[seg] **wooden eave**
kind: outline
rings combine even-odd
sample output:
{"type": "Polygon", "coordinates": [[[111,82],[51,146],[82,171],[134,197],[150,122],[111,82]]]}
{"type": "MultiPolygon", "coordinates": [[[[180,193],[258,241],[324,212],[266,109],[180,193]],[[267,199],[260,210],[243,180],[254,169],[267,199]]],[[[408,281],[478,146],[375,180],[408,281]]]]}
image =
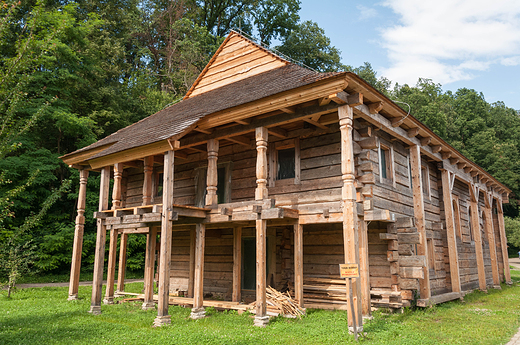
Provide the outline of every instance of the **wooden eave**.
{"type": "MultiPolygon", "coordinates": [[[[451,158],[458,158],[459,163],[463,163],[472,168],[471,171],[476,171],[481,175],[493,182],[494,188],[502,190],[504,194],[512,193],[510,189],[498,181],[490,174],[478,165],[467,158],[446,142],[420,121],[404,110],[357,75],[351,72],[346,72],[346,78],[349,83],[348,92],[359,92],[363,94],[365,104],[361,106],[357,106],[357,114],[365,112],[365,118],[370,115],[372,118],[383,117],[378,122],[386,122],[383,129],[393,136],[396,136],[396,131],[392,129],[391,120],[396,119],[402,119],[402,120],[397,128],[403,129],[419,128],[418,136],[423,138],[430,137],[432,141],[427,145],[422,145],[419,139],[415,138],[411,138],[404,134],[398,136],[408,145],[421,145],[421,152],[435,161],[453,165],[447,159],[443,159],[440,152],[434,153],[431,146],[442,146],[442,152],[451,152],[451,158]],[[378,114],[368,114],[368,111],[363,112],[366,103],[383,102],[383,107],[378,114]]],[[[464,176],[466,181],[470,179],[470,175],[463,172],[458,172],[459,176],[464,176]]],[[[456,163],[454,169],[458,169],[456,163]]],[[[490,184],[489,181],[485,185],[490,184]]]]}
{"type": "Polygon", "coordinates": [[[88,165],[89,158],[103,151],[113,145],[114,143],[103,145],[89,150],[85,150],[77,152],[73,152],[59,157],[64,163],[70,166],[77,165],[82,165],[80,166],[88,165]]]}

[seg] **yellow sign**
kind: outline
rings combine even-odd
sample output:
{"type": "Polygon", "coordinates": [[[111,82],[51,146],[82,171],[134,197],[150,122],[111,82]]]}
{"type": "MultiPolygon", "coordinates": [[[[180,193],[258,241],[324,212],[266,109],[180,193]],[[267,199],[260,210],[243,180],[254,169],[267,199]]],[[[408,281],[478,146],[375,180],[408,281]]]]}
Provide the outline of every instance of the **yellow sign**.
{"type": "Polygon", "coordinates": [[[354,263],[351,263],[347,264],[339,264],[341,278],[358,278],[359,276],[359,271],[358,264],[354,263]]]}

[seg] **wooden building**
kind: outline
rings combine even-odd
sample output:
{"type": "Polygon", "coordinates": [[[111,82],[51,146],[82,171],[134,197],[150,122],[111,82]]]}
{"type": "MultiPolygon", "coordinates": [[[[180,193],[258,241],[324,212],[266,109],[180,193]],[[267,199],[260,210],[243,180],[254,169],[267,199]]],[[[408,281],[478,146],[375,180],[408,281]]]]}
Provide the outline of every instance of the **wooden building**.
{"type": "Polygon", "coordinates": [[[155,325],[169,323],[168,306],[170,292],[193,298],[192,318],[204,317],[203,296],[214,295],[234,306],[241,301],[257,300],[255,325],[266,325],[266,286],[292,291],[301,307],[347,309],[351,326],[353,316],[348,307],[344,280],[340,279],[338,263],[359,263],[361,277],[352,281],[354,314],[360,326],[362,315],[370,314],[371,306],[398,308],[416,301],[420,307],[462,297],[465,290],[499,288],[502,281],[510,282],[502,206],[511,191],[354,73],[317,73],[290,62],[237,33],[231,32],[181,102],[174,104],[91,145],[61,157],[65,163],[80,170],[80,188],[69,298],[76,299],[82,243],[86,184],[89,171],[101,172],[99,211],[94,216],[97,220],[97,238],[91,313],[100,313],[106,237],[109,233],[108,282],[103,302],[110,304],[117,293],[123,291],[127,236],[138,233],[147,235],[144,308],[154,308],[153,287],[156,266],[158,274],[158,314],[155,325]],[[114,287],[117,260],[119,264],[117,292],[114,287]]]}

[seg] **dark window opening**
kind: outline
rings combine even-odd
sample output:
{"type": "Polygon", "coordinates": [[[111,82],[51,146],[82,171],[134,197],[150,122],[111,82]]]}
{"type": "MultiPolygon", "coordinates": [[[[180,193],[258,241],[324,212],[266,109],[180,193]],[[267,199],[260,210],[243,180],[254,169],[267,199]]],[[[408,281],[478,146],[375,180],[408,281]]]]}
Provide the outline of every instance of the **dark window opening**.
{"type": "Polygon", "coordinates": [[[295,148],[288,148],[290,149],[278,150],[277,154],[278,154],[277,176],[277,180],[295,178],[295,148]]]}
{"type": "Polygon", "coordinates": [[[163,173],[159,173],[158,175],[157,173],[157,191],[156,196],[162,196],[163,194],[163,173]]]}
{"type": "Polygon", "coordinates": [[[387,163],[387,155],[386,150],[382,147],[380,147],[380,156],[381,172],[382,178],[388,178],[387,171],[388,170],[387,163]]]}
{"type": "MultiPolygon", "coordinates": [[[[256,237],[248,237],[242,239],[242,289],[247,290],[256,290],[256,237]]],[[[269,271],[270,261],[270,256],[267,251],[266,264],[266,278],[269,271]]],[[[266,248],[269,248],[269,238],[266,238],[266,248]]]]}
{"type": "Polygon", "coordinates": [[[218,203],[225,203],[225,199],[226,181],[226,169],[225,167],[221,167],[217,169],[217,193],[218,203]]]}

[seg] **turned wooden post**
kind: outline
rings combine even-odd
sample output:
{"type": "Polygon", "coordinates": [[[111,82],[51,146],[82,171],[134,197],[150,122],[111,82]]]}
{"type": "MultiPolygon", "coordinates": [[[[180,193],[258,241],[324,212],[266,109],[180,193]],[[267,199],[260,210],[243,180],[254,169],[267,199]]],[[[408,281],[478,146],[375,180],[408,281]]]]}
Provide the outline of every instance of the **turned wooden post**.
{"type": "Polygon", "coordinates": [[[124,282],[126,269],[126,265],[127,255],[126,255],[128,240],[128,234],[123,233],[121,234],[120,243],[119,262],[118,277],[117,286],[117,290],[115,294],[116,297],[121,297],[120,293],[124,292],[124,282]]]}
{"type": "Polygon", "coordinates": [[[512,284],[509,265],[508,257],[507,244],[507,240],[505,232],[504,216],[503,215],[502,200],[498,199],[497,200],[498,219],[500,234],[503,260],[505,281],[508,285],[512,284]]]}
{"type": "Polygon", "coordinates": [[[232,302],[240,302],[241,298],[241,283],[242,251],[241,253],[242,245],[242,227],[234,227],[233,232],[233,281],[232,302]]]}
{"type": "Polygon", "coordinates": [[[422,180],[421,156],[420,147],[419,145],[414,145],[410,147],[410,162],[412,178],[413,199],[415,222],[417,230],[420,235],[420,242],[417,246],[417,255],[424,256],[426,265],[423,269],[424,275],[424,279],[419,279],[420,289],[420,295],[421,299],[429,299],[431,295],[429,275],[429,269],[427,265],[429,261],[429,257],[426,240],[425,218],[424,203],[422,180]]]}
{"type": "Polygon", "coordinates": [[[80,183],[78,196],[77,215],[75,222],[75,229],[72,258],[68,300],[76,300],[78,297],[78,290],[80,273],[83,238],[85,219],[84,215],[85,211],[87,178],[89,174],[88,170],[83,169],[79,171],[80,175],[80,183]]]}
{"type": "Polygon", "coordinates": [[[199,319],[205,317],[205,311],[203,305],[203,288],[204,266],[205,233],[205,224],[199,223],[196,226],[196,238],[195,261],[194,284],[194,293],[193,306],[190,317],[193,319],[199,319]]]}
{"type": "Polygon", "coordinates": [[[218,175],[217,162],[218,156],[219,144],[218,140],[211,139],[207,141],[208,160],[207,179],[206,186],[207,184],[206,206],[216,207],[218,203],[217,187],[218,181],[218,175]]]}
{"type": "Polygon", "coordinates": [[[151,204],[152,196],[152,185],[153,163],[153,156],[149,156],[144,158],[144,167],[143,172],[144,170],[143,192],[143,200],[142,205],[149,205],[151,204]]]}
{"type": "MultiPolygon", "coordinates": [[[[91,304],[90,313],[95,314],[93,315],[101,314],[101,300],[103,275],[106,235],[106,227],[104,219],[98,217],[97,222],[97,231],[95,255],[93,278],[93,282],[91,304]]],[[[102,168],[101,173],[99,205],[98,211],[108,210],[108,204],[110,181],[110,166],[102,168]]]]}
{"type": "Polygon", "coordinates": [[[117,241],[118,233],[116,229],[111,229],[110,231],[109,254],[107,270],[107,282],[106,286],[105,297],[103,300],[103,304],[113,304],[114,293],[115,273],[116,264],[117,248],[117,241]]]}
{"type": "Polygon", "coordinates": [[[255,200],[260,200],[267,199],[268,195],[267,186],[267,154],[268,136],[268,132],[267,128],[263,127],[258,127],[255,132],[256,140],[257,157],[256,170],[256,179],[257,187],[255,191],[255,200]]]}
{"type": "Polygon", "coordinates": [[[486,282],[486,278],[484,262],[483,253],[481,233],[479,223],[478,200],[479,196],[479,192],[477,188],[471,183],[469,186],[470,195],[471,219],[471,227],[475,244],[475,248],[477,264],[479,283],[479,289],[482,291],[487,291],[486,282]]]}
{"type": "Polygon", "coordinates": [[[295,268],[294,277],[295,299],[299,306],[303,308],[304,307],[303,288],[303,225],[298,223],[294,225],[294,262],[295,268]]]}
{"type": "Polygon", "coordinates": [[[121,163],[116,163],[114,166],[114,181],[112,197],[112,209],[117,209],[121,208],[121,202],[122,186],[123,164],[121,163]]]}
{"type": "Polygon", "coordinates": [[[492,198],[490,194],[484,192],[485,206],[484,210],[485,214],[485,223],[484,225],[486,230],[490,252],[491,265],[492,271],[492,275],[494,288],[500,289],[500,280],[499,275],[497,255],[496,250],[495,235],[492,217],[492,210],[491,212],[492,204],[492,198]]]}
{"type": "Polygon", "coordinates": [[[159,274],[158,289],[159,287],[158,298],[158,315],[154,321],[154,326],[160,326],[171,323],[170,315],[168,314],[169,300],[170,274],[171,258],[172,236],[172,222],[169,216],[172,211],[173,201],[174,167],[174,151],[168,151],[164,156],[163,187],[163,205],[161,219],[160,261],[158,270],[159,274]]]}
{"type": "Polygon", "coordinates": [[[145,258],[144,286],[144,301],[142,305],[143,310],[153,309],[156,306],[153,300],[154,276],[155,256],[157,237],[157,227],[154,226],[150,228],[147,234],[147,238],[145,258]]]}
{"type": "Polygon", "coordinates": [[[445,216],[447,237],[451,282],[452,288],[452,292],[460,292],[461,288],[459,270],[459,263],[457,245],[456,234],[453,210],[452,189],[453,189],[454,177],[449,171],[444,169],[441,172],[443,196],[443,200],[445,216]]]}
{"type": "MultiPolygon", "coordinates": [[[[338,108],[338,113],[341,135],[341,168],[343,184],[342,189],[343,225],[344,255],[346,263],[355,263],[360,264],[358,222],[356,196],[356,192],[354,184],[355,180],[355,170],[353,144],[353,110],[350,106],[346,105],[338,108]]],[[[352,283],[353,301],[355,315],[352,315],[351,308],[348,308],[348,322],[349,328],[354,329],[354,319],[355,317],[357,327],[362,330],[362,324],[361,283],[359,278],[354,278],[346,281],[348,291],[350,282],[352,283]]]]}

